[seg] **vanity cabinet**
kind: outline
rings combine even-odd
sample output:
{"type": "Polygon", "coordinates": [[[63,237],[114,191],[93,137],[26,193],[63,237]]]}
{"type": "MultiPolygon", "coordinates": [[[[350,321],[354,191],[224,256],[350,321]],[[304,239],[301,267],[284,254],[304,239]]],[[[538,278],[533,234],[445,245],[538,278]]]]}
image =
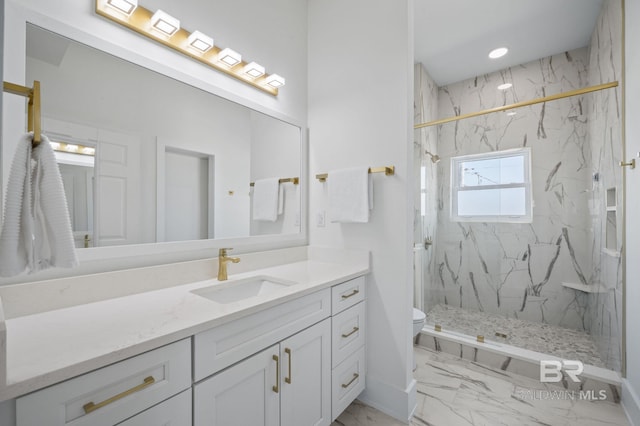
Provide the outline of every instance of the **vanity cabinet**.
{"type": "MultiPolygon", "coordinates": [[[[185,339],[166,346],[156,349],[27,395],[16,399],[17,426],[113,426],[133,417],[137,414],[151,408],[152,412],[141,415],[142,419],[158,419],[166,408],[161,407],[163,402],[184,391],[189,391],[178,400],[167,403],[173,407],[176,403],[183,409],[191,404],[191,350],[190,339],[185,339]]],[[[150,421],[142,424],[151,426],[156,423],[150,421]]],[[[180,426],[184,423],[176,422],[168,424],[180,426]]],[[[166,420],[157,424],[163,426],[167,424],[166,420]]],[[[141,424],[132,420],[131,425],[141,424]]]]}
{"type": "Polygon", "coordinates": [[[118,426],[192,426],[192,390],[188,389],[177,395],[123,422],[118,424],[118,426]]]}
{"type": "Polygon", "coordinates": [[[325,426],[330,424],[331,408],[331,329],[330,318],[325,320],[298,333],[266,349],[199,383],[194,386],[194,426],[243,426],[247,425],[282,426],[325,426]]]}
{"type": "Polygon", "coordinates": [[[17,426],[274,426],[328,426],[359,394],[365,387],[365,277],[359,277],[340,284],[270,306],[238,318],[229,317],[226,322],[187,338],[96,370],[26,395],[16,399],[17,426]]]}
{"type": "Polygon", "coordinates": [[[360,277],[332,287],[332,421],[337,418],[365,388],[365,355],[364,351],[365,337],[365,277],[360,277]]]}

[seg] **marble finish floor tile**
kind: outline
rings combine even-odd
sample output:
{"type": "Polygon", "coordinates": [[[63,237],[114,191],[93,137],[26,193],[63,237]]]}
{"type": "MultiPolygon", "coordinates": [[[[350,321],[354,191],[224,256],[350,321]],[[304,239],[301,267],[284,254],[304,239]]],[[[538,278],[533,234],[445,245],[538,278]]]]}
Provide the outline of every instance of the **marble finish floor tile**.
{"type": "MultiPolygon", "coordinates": [[[[576,395],[572,398],[560,388],[542,383],[538,380],[491,368],[451,355],[416,346],[415,351],[417,366],[414,376],[417,381],[417,407],[409,425],[414,426],[525,426],[532,425],[569,426],[629,426],[628,422],[620,405],[604,401],[595,402],[581,399],[576,395]]],[[[399,426],[405,424],[356,400],[331,426],[399,426]]]]}
{"type": "Polygon", "coordinates": [[[534,351],[554,355],[563,359],[579,360],[586,364],[606,368],[605,364],[601,359],[596,345],[592,338],[585,332],[552,325],[539,323],[482,312],[463,309],[443,304],[436,306],[427,313],[427,324],[440,324],[444,329],[462,333],[471,336],[484,335],[487,340],[491,340],[534,351]],[[495,336],[496,331],[507,335],[506,339],[495,336]]]}

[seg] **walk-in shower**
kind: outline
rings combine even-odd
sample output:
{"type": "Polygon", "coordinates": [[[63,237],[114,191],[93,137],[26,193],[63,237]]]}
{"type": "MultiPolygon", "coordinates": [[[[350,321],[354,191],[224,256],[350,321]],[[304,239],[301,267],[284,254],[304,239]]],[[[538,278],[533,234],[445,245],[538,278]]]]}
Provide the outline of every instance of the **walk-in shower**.
{"type": "Polygon", "coordinates": [[[623,370],[623,252],[622,133],[622,36],[621,31],[622,9],[620,0],[605,0],[588,46],[438,88],[422,65],[416,64],[416,123],[427,123],[437,119],[493,109],[617,81],[618,86],[558,99],[415,129],[415,171],[422,183],[416,193],[415,237],[417,278],[416,305],[427,313],[427,328],[446,330],[491,342],[498,342],[618,371],[623,370]],[[504,91],[496,88],[505,82],[513,84],[504,91]]]}

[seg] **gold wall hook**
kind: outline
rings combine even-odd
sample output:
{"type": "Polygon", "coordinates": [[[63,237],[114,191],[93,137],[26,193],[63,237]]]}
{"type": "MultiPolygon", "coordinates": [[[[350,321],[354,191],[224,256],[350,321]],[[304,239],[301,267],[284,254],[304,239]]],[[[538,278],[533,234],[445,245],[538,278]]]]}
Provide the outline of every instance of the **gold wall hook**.
{"type": "Polygon", "coordinates": [[[620,161],[619,164],[622,167],[629,167],[633,170],[636,166],[636,160],[634,159],[630,159],[632,160],[628,162],[620,161]]]}

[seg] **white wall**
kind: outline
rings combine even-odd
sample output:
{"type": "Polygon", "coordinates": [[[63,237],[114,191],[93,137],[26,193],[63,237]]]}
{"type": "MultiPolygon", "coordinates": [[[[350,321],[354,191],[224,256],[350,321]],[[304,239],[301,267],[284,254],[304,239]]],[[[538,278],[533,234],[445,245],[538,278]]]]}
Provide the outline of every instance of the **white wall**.
{"type": "MultiPolygon", "coordinates": [[[[635,425],[640,425],[640,330],[637,326],[640,322],[640,311],[636,306],[640,298],[640,244],[640,223],[637,219],[640,215],[640,167],[633,170],[626,169],[625,179],[626,193],[625,215],[626,221],[626,360],[627,372],[623,385],[622,402],[629,417],[635,421],[635,425]]],[[[640,162],[640,123],[637,119],[640,113],[640,28],[637,24],[640,20],[640,1],[628,0],[625,4],[625,59],[626,63],[625,70],[626,162],[635,157],[640,162]]]]}
{"type": "Polygon", "coordinates": [[[309,62],[310,242],[314,245],[369,249],[372,253],[372,270],[367,283],[367,388],[361,399],[397,418],[407,421],[415,405],[415,382],[412,377],[412,278],[413,190],[413,72],[413,2],[408,0],[309,0],[309,62]],[[396,176],[374,175],[374,208],[368,224],[341,224],[327,223],[325,227],[316,227],[316,213],[328,211],[326,185],[313,178],[316,174],[340,168],[359,166],[377,167],[396,165],[396,176]]]}

